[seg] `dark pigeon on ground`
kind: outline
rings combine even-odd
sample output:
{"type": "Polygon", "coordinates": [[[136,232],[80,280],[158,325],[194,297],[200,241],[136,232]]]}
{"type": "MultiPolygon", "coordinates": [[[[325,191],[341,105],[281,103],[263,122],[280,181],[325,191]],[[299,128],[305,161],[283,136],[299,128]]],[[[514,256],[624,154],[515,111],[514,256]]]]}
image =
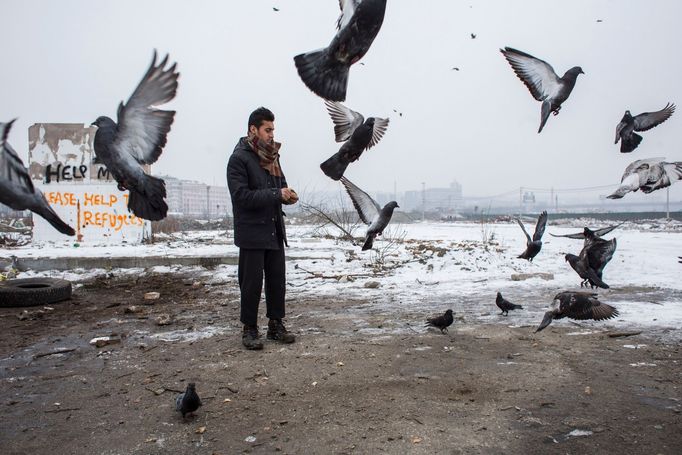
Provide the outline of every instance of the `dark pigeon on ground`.
{"type": "Polygon", "coordinates": [[[176,411],[182,412],[182,416],[184,419],[186,415],[195,412],[202,404],[202,403],[196,391],[195,383],[189,383],[186,388],[185,392],[179,394],[176,398],[176,411]]]}
{"type": "Polygon", "coordinates": [[[473,33],[470,34],[471,38],[472,39],[476,39],[477,35],[473,33]]]}
{"type": "Polygon", "coordinates": [[[23,162],[13,148],[6,140],[14,120],[6,123],[0,123],[0,202],[17,211],[29,210],[39,215],[49,222],[53,227],[63,234],[71,236],[75,235],[75,231],[60,218],[52,208],[41,191],[34,186],[28,171],[23,162]]]}
{"type": "Polygon", "coordinates": [[[635,131],[640,132],[646,131],[659,125],[671,117],[675,110],[675,104],[668,103],[662,110],[654,112],[646,112],[633,117],[628,109],[626,110],[624,116],[616,127],[615,144],[621,141],[620,153],[631,153],[642,141],[642,136],[635,133],[635,131]]]}
{"type": "Polygon", "coordinates": [[[558,115],[562,104],[567,100],[575,85],[578,75],[584,73],[581,67],[577,66],[569,69],[560,79],[550,64],[540,59],[521,51],[508,47],[500,50],[511,66],[516,74],[527,87],[536,100],[542,102],[541,113],[541,121],[538,133],[542,131],[550,114],[558,115]]]}
{"type": "Polygon", "coordinates": [[[294,59],[297,70],[302,80],[308,88],[322,98],[333,101],[345,101],[350,66],[359,61],[367,52],[382,26],[387,0],[340,0],[340,5],[342,12],[337,24],[338,31],[327,48],[298,55],[294,59]]]}
{"type": "Polygon", "coordinates": [[[272,7],[273,11],[277,12],[280,11],[278,8],[274,7],[272,7]]]}
{"type": "Polygon", "coordinates": [[[585,242],[579,256],[571,254],[566,254],[565,259],[582,279],[581,287],[586,286],[589,284],[591,288],[598,287],[606,289],[610,288],[603,280],[603,271],[605,267],[612,258],[617,246],[617,241],[615,238],[607,241],[597,236],[595,232],[585,226],[584,231],[585,242]]]}
{"type": "Polygon", "coordinates": [[[543,211],[539,216],[532,239],[529,235],[520,219],[516,219],[522,229],[527,239],[526,250],[517,257],[519,258],[526,259],[532,262],[534,257],[539,253],[542,247],[542,241],[541,239],[545,230],[548,215],[546,211],[543,211]]]}
{"type": "Polygon", "coordinates": [[[94,147],[97,158],[105,164],[121,191],[129,190],[128,209],[140,218],[152,221],[159,221],[167,216],[168,207],[165,201],[166,191],[164,180],[147,174],[143,170],[143,165],[150,165],[158,160],[166,143],[168,133],[174,118],[175,111],[165,111],[153,107],[168,102],[175,97],[179,74],[175,69],[175,63],[167,69],[168,55],[157,65],[157,55],[155,51],[150,67],[126,104],[120,103],[117,116],[118,123],[105,116],[101,116],[92,124],[98,127],[94,140],[94,147]]]}
{"type": "Polygon", "coordinates": [[[648,159],[640,160],[635,161],[628,166],[623,174],[619,188],[606,198],[613,199],[620,199],[628,193],[640,190],[646,194],[669,186],[682,178],[682,161],[678,162],[666,162],[664,158],[652,158],[648,159]]]}
{"type": "Polygon", "coordinates": [[[344,177],[341,177],[341,181],[350,197],[355,208],[362,222],[369,226],[362,249],[364,251],[372,248],[374,239],[379,235],[381,235],[389,223],[393,214],[395,208],[399,208],[397,202],[393,201],[389,202],[382,208],[365,192],[344,177]]]}
{"type": "Polygon", "coordinates": [[[359,159],[364,150],[368,150],[378,143],[384,134],[389,124],[389,119],[370,117],[365,120],[361,114],[350,109],[338,102],[327,101],[326,106],[333,122],[336,142],[344,142],[339,151],[320,165],[323,172],[333,180],[340,180],[349,164],[359,159]]]}
{"type": "Polygon", "coordinates": [[[438,328],[443,334],[447,333],[448,327],[452,324],[454,320],[453,316],[453,312],[450,308],[443,314],[435,317],[427,318],[426,326],[438,328]]]}
{"type": "MultiPolygon", "coordinates": [[[[590,231],[597,237],[602,237],[607,234],[611,232],[626,222],[622,222],[615,225],[613,225],[590,231]]],[[[577,233],[571,234],[557,235],[550,233],[549,234],[554,237],[559,237],[575,239],[585,239],[585,230],[577,233]]]]}
{"type": "Polygon", "coordinates": [[[547,327],[554,320],[566,317],[576,320],[595,320],[599,321],[613,318],[619,315],[618,310],[610,305],[601,303],[598,299],[598,294],[589,292],[581,292],[565,291],[555,295],[551,310],[546,312],[543,319],[536,331],[537,333],[547,327]]]}
{"type": "Polygon", "coordinates": [[[524,309],[521,305],[514,304],[503,298],[500,292],[497,292],[496,305],[502,310],[501,314],[507,316],[509,311],[517,309],[524,309]]]}

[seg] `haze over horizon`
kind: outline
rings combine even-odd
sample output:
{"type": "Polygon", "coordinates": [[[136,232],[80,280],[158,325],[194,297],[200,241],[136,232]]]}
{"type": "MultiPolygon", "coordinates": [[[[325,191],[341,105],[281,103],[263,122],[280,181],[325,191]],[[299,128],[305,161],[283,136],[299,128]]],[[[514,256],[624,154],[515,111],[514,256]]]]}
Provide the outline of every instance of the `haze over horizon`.
{"type": "MultiPolygon", "coordinates": [[[[647,133],[637,151],[623,155],[613,143],[615,127],[627,108],[634,114],[661,109],[668,102],[682,103],[682,91],[678,79],[682,66],[673,46],[681,40],[682,3],[669,0],[641,2],[606,0],[508,2],[503,0],[458,2],[389,0],[383,27],[363,61],[351,68],[346,106],[367,116],[390,117],[391,123],[382,141],[349,167],[346,176],[366,191],[396,191],[420,190],[422,181],[429,187],[447,187],[454,179],[463,185],[464,196],[497,195],[523,187],[564,189],[617,185],[626,166],[636,159],[664,156],[670,161],[682,160],[682,111],[647,133]],[[542,134],[537,134],[541,108],[499,52],[503,46],[511,46],[548,61],[559,75],[574,65],[585,70],[558,116],[551,116],[542,134]]],[[[26,161],[28,127],[36,122],[89,123],[100,115],[115,116],[119,101],[126,101],[149,65],[154,48],[178,63],[180,78],[177,99],[165,106],[178,111],[164,151],[153,172],[224,186],[226,162],[238,138],[245,133],[248,114],[259,105],[271,108],[276,116],[276,139],[282,141],[282,165],[290,185],[298,190],[336,191],[341,186],[323,175],[318,164],[339,149],[324,103],[301,83],[293,63],[294,55],[329,45],[339,13],[337,0],[190,2],[175,0],[63,1],[3,0],[6,36],[3,55],[1,122],[18,117],[8,140],[26,161]]],[[[629,194],[624,200],[640,201],[665,199],[665,189],[649,195],[629,194]]],[[[671,200],[682,200],[682,183],[670,188],[671,200]]],[[[617,210],[618,200],[606,204],[617,210]]]]}

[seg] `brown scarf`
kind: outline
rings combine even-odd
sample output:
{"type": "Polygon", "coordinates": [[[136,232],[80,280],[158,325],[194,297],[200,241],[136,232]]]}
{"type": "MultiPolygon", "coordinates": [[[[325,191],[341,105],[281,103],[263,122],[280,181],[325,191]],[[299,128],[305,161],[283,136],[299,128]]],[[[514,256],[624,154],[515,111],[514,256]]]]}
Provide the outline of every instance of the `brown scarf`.
{"type": "Polygon", "coordinates": [[[256,136],[250,133],[247,139],[248,143],[257,155],[258,155],[261,167],[269,172],[272,176],[279,177],[283,176],[279,161],[279,150],[281,147],[281,143],[275,141],[273,144],[269,144],[261,140],[256,136]]]}

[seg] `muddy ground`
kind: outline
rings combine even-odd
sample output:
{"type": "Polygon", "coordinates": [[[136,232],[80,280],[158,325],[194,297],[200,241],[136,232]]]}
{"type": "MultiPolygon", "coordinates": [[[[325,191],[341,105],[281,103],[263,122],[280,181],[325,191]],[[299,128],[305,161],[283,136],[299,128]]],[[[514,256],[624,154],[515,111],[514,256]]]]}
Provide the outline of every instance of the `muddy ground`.
{"type": "Polygon", "coordinates": [[[368,303],[360,301],[302,299],[290,290],[288,327],[298,335],[297,343],[285,346],[268,341],[263,352],[246,351],[241,348],[236,285],[232,280],[208,286],[190,275],[150,274],[135,277],[101,278],[75,289],[73,300],[44,308],[31,308],[20,317],[21,309],[0,308],[1,452],[17,454],[106,454],[359,453],[582,454],[586,453],[675,454],[682,450],[681,353],[678,343],[658,341],[645,335],[612,339],[603,333],[568,335],[577,328],[564,320],[535,335],[532,327],[513,328],[458,319],[446,335],[421,329],[424,314],[417,309],[401,315],[355,311],[368,303]],[[204,404],[195,417],[184,420],[174,410],[174,397],[189,382],[195,382],[204,404]],[[97,348],[88,344],[94,336],[121,336],[121,342],[97,348]],[[144,301],[146,291],[159,291],[159,300],[144,301]],[[170,325],[157,325],[169,315],[170,325]],[[645,345],[633,350],[623,345],[645,345]]]}

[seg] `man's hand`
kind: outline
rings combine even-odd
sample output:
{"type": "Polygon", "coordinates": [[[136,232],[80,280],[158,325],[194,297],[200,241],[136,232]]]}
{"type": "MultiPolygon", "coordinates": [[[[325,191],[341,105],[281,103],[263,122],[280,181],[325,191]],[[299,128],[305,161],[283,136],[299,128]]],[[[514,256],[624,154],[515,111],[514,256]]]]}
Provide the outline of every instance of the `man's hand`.
{"type": "Polygon", "coordinates": [[[283,203],[287,205],[295,204],[298,200],[298,196],[297,194],[293,189],[289,188],[282,188],[281,191],[281,198],[283,203]]]}

